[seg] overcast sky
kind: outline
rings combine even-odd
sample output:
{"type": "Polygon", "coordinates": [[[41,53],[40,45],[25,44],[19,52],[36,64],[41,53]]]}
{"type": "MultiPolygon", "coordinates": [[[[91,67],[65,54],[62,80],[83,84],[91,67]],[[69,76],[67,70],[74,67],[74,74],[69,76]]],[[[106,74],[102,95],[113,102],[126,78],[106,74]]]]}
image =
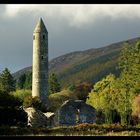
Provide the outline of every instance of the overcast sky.
{"type": "Polygon", "coordinates": [[[6,5],[0,4],[0,73],[7,66],[11,72],[15,72],[25,67],[32,65],[32,34],[36,24],[41,16],[43,19],[49,34],[49,60],[56,57],[70,52],[77,51],[86,50],[86,49],[102,47],[116,42],[133,38],[140,37],[140,5],[136,4],[124,5],[125,4],[120,5],[116,4],[115,5],[107,4],[103,5],[99,4],[81,5],[76,4],[74,5],[53,5],[55,4],[49,5],[45,4],[37,5],[38,4],[32,5],[19,4],[15,5],[14,4],[6,5]]]}

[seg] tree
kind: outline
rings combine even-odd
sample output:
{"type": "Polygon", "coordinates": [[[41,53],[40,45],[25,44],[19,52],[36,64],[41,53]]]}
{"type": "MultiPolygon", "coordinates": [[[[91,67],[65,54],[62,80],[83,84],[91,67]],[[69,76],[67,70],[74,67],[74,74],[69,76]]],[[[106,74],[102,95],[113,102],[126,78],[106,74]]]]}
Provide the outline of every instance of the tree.
{"type": "Polygon", "coordinates": [[[25,73],[20,76],[16,84],[17,85],[17,89],[32,89],[32,72],[28,73],[26,73],[25,75],[25,73]]]}
{"type": "Polygon", "coordinates": [[[48,103],[49,109],[50,111],[54,112],[67,100],[74,99],[75,100],[78,98],[76,96],[72,91],[68,90],[63,90],[60,92],[58,92],[50,95],[49,98],[49,105],[48,103]]]}
{"type": "Polygon", "coordinates": [[[117,99],[120,101],[118,102],[120,103],[116,104],[116,107],[119,112],[121,116],[121,123],[125,125],[126,123],[126,125],[130,124],[130,117],[132,110],[132,103],[134,99],[134,98],[140,91],[140,70],[140,41],[137,41],[135,44],[131,45],[130,45],[127,43],[125,43],[122,51],[121,52],[121,53],[118,67],[123,70],[122,71],[117,81],[118,81],[116,85],[116,89],[118,89],[117,99]]]}
{"type": "Polygon", "coordinates": [[[139,58],[140,54],[140,41],[136,42],[135,44],[131,45],[127,44],[127,43],[125,44],[120,56],[120,59],[118,67],[123,70],[122,71],[120,77],[122,79],[120,79],[128,90],[133,88],[134,90],[135,88],[136,92],[139,92],[140,90],[140,85],[139,87],[140,79],[140,56],[139,58]]]}
{"type": "Polygon", "coordinates": [[[121,122],[122,125],[126,125],[130,124],[131,120],[131,114],[135,114],[135,115],[139,113],[138,103],[137,101],[139,100],[137,96],[136,100],[135,98],[140,92],[140,65],[140,41],[138,41],[131,45],[127,43],[125,43],[121,52],[120,55],[118,67],[121,71],[121,72],[118,78],[115,78],[115,79],[111,76],[107,76],[107,77],[101,80],[94,85],[93,90],[89,94],[89,98],[86,103],[93,105],[98,111],[99,109],[105,112],[105,117],[106,118],[111,116],[111,114],[107,112],[112,108],[118,112],[120,116],[121,122]],[[109,80],[114,79],[112,82],[109,80]]]}
{"type": "Polygon", "coordinates": [[[32,72],[28,73],[27,72],[25,81],[24,85],[24,89],[32,89],[32,72]]]}
{"type": "Polygon", "coordinates": [[[140,94],[137,94],[139,95],[135,97],[133,101],[132,108],[132,115],[138,117],[140,120],[140,94]]]}
{"type": "Polygon", "coordinates": [[[9,68],[5,68],[4,72],[3,70],[2,73],[0,75],[0,91],[4,92],[8,92],[8,93],[12,91],[15,91],[15,81],[13,77],[8,69],[9,68]]]}
{"type": "Polygon", "coordinates": [[[60,92],[61,88],[60,84],[57,79],[56,75],[53,73],[49,75],[49,79],[48,83],[49,89],[49,95],[57,92],[60,92]]]}
{"type": "Polygon", "coordinates": [[[131,107],[131,101],[133,92],[132,91],[132,95],[130,91],[129,92],[121,80],[121,77],[120,77],[116,79],[114,86],[114,106],[117,111],[120,115],[120,119],[122,120],[120,120],[122,125],[126,125],[130,124],[131,107]]]}
{"type": "Polygon", "coordinates": [[[113,97],[114,96],[113,91],[114,91],[113,86],[115,80],[115,76],[112,74],[110,74],[98,82],[93,86],[93,88],[89,94],[87,99],[86,102],[88,104],[89,104],[97,109],[97,111],[101,112],[102,111],[104,113],[105,117],[105,122],[108,123],[112,123],[114,118],[113,119],[114,115],[113,117],[113,111],[115,111],[113,97]]]}
{"type": "MultiPolygon", "coordinates": [[[[75,94],[79,100],[82,100],[86,102],[87,97],[89,92],[90,92],[92,88],[92,84],[91,84],[87,82],[82,82],[84,83],[77,84],[74,88],[73,90],[75,94]]],[[[70,87],[70,89],[71,89],[71,88],[70,87]]]]}
{"type": "Polygon", "coordinates": [[[24,111],[22,107],[22,101],[10,94],[0,91],[0,125],[9,125],[9,126],[14,125],[25,124],[26,126],[27,120],[27,115],[24,111]]]}
{"type": "Polygon", "coordinates": [[[17,88],[19,89],[23,89],[24,87],[25,82],[26,78],[26,74],[24,74],[20,76],[17,82],[17,88]]]}

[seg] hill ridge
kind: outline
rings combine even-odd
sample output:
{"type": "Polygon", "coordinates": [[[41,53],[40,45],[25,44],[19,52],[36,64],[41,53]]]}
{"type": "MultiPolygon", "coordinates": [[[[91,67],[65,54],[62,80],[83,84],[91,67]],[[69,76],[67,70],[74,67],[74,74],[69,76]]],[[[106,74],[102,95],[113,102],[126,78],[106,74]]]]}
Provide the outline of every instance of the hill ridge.
{"type": "MultiPolygon", "coordinates": [[[[131,39],[122,41],[115,43],[110,44],[106,46],[98,48],[91,48],[86,50],[70,52],[52,59],[52,60],[49,61],[49,72],[52,73],[52,72],[57,74],[59,80],[64,87],[69,85],[70,83],[74,85],[75,81],[81,81],[79,80],[94,82],[98,81],[101,77],[106,75],[110,72],[116,74],[120,73],[115,69],[115,67],[118,61],[119,53],[124,43],[127,42],[130,44],[131,44],[137,41],[138,40],[140,40],[140,37],[138,37],[131,39]]],[[[13,74],[14,78],[17,79],[23,74],[26,73],[31,72],[31,66],[24,68],[14,73],[13,74]]]]}

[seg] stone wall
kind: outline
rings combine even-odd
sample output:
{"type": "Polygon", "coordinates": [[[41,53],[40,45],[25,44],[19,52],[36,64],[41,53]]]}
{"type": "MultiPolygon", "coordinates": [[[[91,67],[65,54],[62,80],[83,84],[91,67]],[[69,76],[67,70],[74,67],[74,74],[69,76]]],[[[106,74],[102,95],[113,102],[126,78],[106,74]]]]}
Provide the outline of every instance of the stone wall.
{"type": "Polygon", "coordinates": [[[96,112],[95,108],[91,107],[93,106],[88,105],[81,100],[69,100],[65,102],[64,103],[56,112],[54,118],[54,124],[57,125],[73,125],[79,123],[95,123],[96,119],[96,112]]]}
{"type": "Polygon", "coordinates": [[[64,103],[55,113],[49,112],[44,113],[36,109],[31,107],[29,108],[24,109],[26,113],[27,111],[28,117],[28,125],[32,127],[51,127],[59,125],[74,125],[80,123],[95,123],[96,119],[96,111],[92,106],[88,105],[81,100],[68,100],[64,102],[64,103]]]}
{"type": "Polygon", "coordinates": [[[51,126],[52,122],[52,117],[54,113],[51,113],[49,116],[48,113],[42,113],[41,111],[31,107],[29,108],[24,109],[28,116],[28,126],[35,127],[47,127],[51,126]]]}

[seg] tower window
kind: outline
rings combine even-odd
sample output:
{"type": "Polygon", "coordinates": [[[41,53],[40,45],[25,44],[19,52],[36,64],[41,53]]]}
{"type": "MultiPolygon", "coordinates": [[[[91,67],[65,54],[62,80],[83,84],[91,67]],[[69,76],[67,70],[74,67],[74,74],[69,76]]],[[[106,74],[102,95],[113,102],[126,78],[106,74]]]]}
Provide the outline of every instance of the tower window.
{"type": "Polygon", "coordinates": [[[44,57],[42,55],[41,57],[42,61],[44,57]]]}
{"type": "Polygon", "coordinates": [[[45,39],[45,35],[43,35],[43,41],[45,39]]]}
{"type": "Polygon", "coordinates": [[[35,34],[33,37],[33,40],[35,40],[35,34]]]}

